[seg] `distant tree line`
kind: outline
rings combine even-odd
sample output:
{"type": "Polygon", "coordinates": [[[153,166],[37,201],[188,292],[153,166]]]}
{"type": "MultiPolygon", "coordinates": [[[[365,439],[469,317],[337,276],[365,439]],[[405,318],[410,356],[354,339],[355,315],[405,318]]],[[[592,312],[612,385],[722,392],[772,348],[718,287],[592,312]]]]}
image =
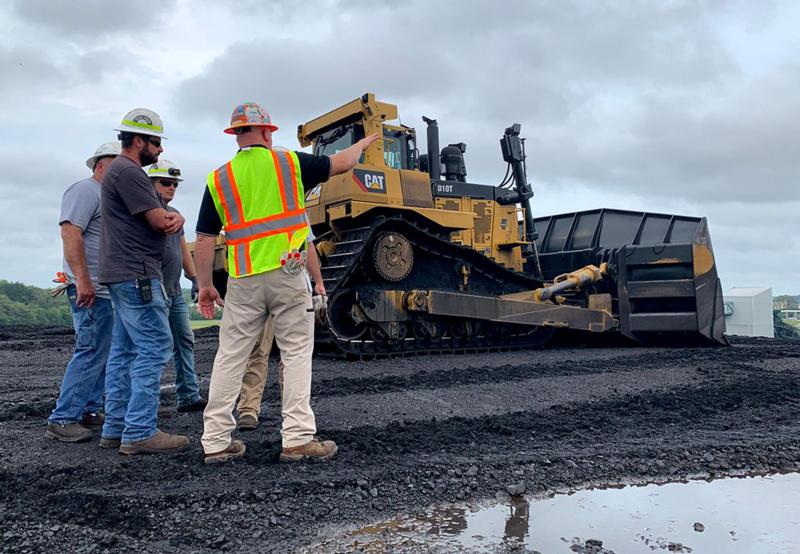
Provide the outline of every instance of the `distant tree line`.
{"type": "MultiPolygon", "coordinates": [[[[72,318],[66,294],[54,298],[50,296],[49,290],[16,282],[0,280],[0,325],[39,325],[72,326],[72,318]]],[[[191,302],[189,289],[184,289],[183,294],[190,308],[190,319],[195,320],[204,319],[199,313],[191,302]]],[[[217,309],[217,318],[221,318],[221,310],[217,309]]]]}
{"type": "Polygon", "coordinates": [[[782,295],[773,297],[773,301],[774,309],[779,310],[785,309],[788,310],[793,310],[800,309],[800,303],[798,303],[798,297],[790,295],[782,295]]]}
{"type": "Polygon", "coordinates": [[[0,325],[15,325],[19,324],[42,325],[72,325],[72,319],[68,303],[65,296],[54,298],[50,296],[48,290],[15,282],[0,280],[0,325]]]}

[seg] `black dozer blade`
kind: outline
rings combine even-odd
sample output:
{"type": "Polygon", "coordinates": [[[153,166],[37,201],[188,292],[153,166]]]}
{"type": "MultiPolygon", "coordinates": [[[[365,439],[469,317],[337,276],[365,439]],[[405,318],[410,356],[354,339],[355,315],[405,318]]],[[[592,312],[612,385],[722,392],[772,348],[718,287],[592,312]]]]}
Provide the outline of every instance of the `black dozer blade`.
{"type": "Polygon", "coordinates": [[[600,209],[535,218],[534,222],[538,235],[537,244],[542,274],[546,280],[589,264],[609,263],[608,291],[614,297],[614,312],[618,315],[621,335],[640,342],[674,342],[727,345],[721,287],[718,277],[706,218],[606,209],[600,209]]]}

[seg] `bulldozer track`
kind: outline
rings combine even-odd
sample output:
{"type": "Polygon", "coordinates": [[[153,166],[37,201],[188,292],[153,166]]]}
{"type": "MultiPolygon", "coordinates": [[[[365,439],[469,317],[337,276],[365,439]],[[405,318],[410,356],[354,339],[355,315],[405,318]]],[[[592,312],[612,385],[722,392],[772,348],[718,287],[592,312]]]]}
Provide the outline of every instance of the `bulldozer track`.
{"type": "MultiPolygon", "coordinates": [[[[448,233],[433,229],[420,222],[412,222],[400,217],[382,217],[374,220],[370,225],[340,230],[341,240],[336,242],[336,252],[325,257],[321,270],[326,289],[330,297],[347,288],[360,273],[366,271],[365,260],[373,237],[386,230],[400,231],[411,240],[414,248],[448,262],[469,264],[472,274],[496,285],[496,293],[508,291],[510,286],[522,290],[537,287],[539,282],[525,275],[511,271],[472,249],[448,241],[448,233]]],[[[324,357],[368,359],[383,357],[399,357],[438,354],[452,354],[506,351],[540,347],[552,336],[552,330],[545,328],[525,328],[524,332],[494,335],[486,333],[469,336],[444,336],[436,338],[408,337],[398,340],[369,340],[341,338],[327,325],[318,325],[316,332],[316,354],[324,357]]]]}

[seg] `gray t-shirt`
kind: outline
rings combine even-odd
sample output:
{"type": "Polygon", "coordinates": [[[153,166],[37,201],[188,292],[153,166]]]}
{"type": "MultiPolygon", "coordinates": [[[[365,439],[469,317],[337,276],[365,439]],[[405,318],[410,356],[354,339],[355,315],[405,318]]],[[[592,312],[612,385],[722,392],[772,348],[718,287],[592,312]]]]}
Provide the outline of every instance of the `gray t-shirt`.
{"type": "MultiPolygon", "coordinates": [[[[69,223],[80,228],[82,232],[85,259],[91,280],[95,287],[97,296],[104,298],[111,298],[107,288],[98,284],[98,266],[101,226],[101,185],[91,177],[72,184],[63,194],[59,224],[69,223]]],[[[65,258],[63,262],[63,271],[74,279],[75,275],[65,258]]]]}
{"type": "MultiPolygon", "coordinates": [[[[163,284],[166,291],[169,296],[175,296],[182,293],[180,285],[180,281],[183,265],[183,255],[181,245],[181,239],[184,235],[183,228],[177,233],[167,236],[162,264],[163,284]]],[[[177,209],[170,207],[166,207],[169,212],[180,213],[177,209]]]]}
{"type": "Polygon", "coordinates": [[[134,280],[138,278],[161,278],[161,267],[166,239],[166,235],[153,229],[147,221],[144,214],[152,209],[165,207],[146,174],[133,160],[121,154],[107,167],[102,182],[101,208],[102,218],[99,264],[99,282],[105,284],[134,280]]]}

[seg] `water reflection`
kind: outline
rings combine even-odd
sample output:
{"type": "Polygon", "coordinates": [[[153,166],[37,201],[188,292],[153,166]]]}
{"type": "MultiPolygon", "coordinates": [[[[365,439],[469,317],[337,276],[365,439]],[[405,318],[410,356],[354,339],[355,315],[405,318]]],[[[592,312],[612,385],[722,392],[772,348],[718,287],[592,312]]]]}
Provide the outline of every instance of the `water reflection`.
{"type": "Polygon", "coordinates": [[[618,554],[663,552],[747,554],[800,554],[800,474],[767,476],[587,490],[535,501],[516,496],[503,503],[472,509],[462,506],[440,506],[424,514],[392,520],[358,530],[325,545],[328,551],[406,552],[445,551],[495,552],[498,546],[524,545],[527,549],[548,553],[589,552],[586,540],[603,541],[604,551],[618,554]]]}
{"type": "Polygon", "coordinates": [[[508,508],[509,512],[505,523],[504,532],[504,537],[508,542],[524,543],[529,531],[529,503],[524,497],[512,497],[508,508]]]}

